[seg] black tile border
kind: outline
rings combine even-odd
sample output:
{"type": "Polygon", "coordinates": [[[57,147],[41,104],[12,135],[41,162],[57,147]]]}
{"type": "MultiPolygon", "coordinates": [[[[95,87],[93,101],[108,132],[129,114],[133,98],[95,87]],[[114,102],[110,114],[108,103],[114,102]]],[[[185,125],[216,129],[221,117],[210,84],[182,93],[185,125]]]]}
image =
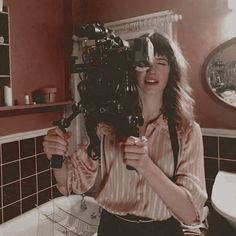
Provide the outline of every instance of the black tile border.
{"type": "MultiPolygon", "coordinates": [[[[2,167],[7,164],[11,164],[17,161],[19,162],[19,177],[16,181],[10,182],[0,187],[0,223],[6,221],[10,219],[9,215],[2,219],[2,216],[6,215],[6,209],[16,209],[16,216],[14,212],[12,216],[16,217],[18,213],[21,214],[25,212],[34,208],[36,203],[37,206],[46,202],[50,199],[58,197],[63,195],[57,190],[56,185],[55,179],[52,173],[52,169],[47,166],[47,162],[46,158],[44,161],[36,159],[44,156],[42,145],[39,143],[43,141],[44,134],[39,136],[28,138],[34,140],[34,147],[29,150],[29,152],[26,151],[27,155],[22,152],[20,157],[20,140],[8,142],[11,143],[16,143],[12,145],[15,145],[19,150],[12,153],[16,153],[16,155],[11,157],[10,161],[4,157],[4,162],[3,164],[2,148],[6,143],[0,145],[0,168],[1,182],[3,174],[2,171],[2,167]],[[19,182],[20,188],[20,197],[15,198],[13,202],[7,202],[7,205],[3,205],[3,198],[6,199],[3,194],[4,190],[8,185],[13,184],[18,184],[19,182]],[[35,158],[35,172],[29,174],[33,174],[26,177],[22,176],[21,165],[22,161],[29,158],[35,158]],[[35,176],[36,190],[27,194],[22,195],[22,190],[21,183],[31,177],[35,176]],[[45,183],[42,177],[47,175],[47,178],[50,183],[45,183]]],[[[212,187],[214,180],[217,171],[222,170],[230,171],[234,172],[236,164],[236,156],[235,158],[228,154],[235,153],[233,152],[228,152],[227,147],[223,152],[219,149],[222,145],[221,140],[229,140],[233,143],[236,137],[231,138],[215,136],[203,135],[203,137],[205,152],[206,181],[208,194],[208,201],[210,202],[211,193],[212,187]],[[218,150],[212,150],[211,147],[213,147],[218,150]],[[210,163],[215,164],[212,167],[210,163]]],[[[25,138],[21,140],[28,140],[25,138]]],[[[226,148],[228,144],[225,144],[226,148]]]]}

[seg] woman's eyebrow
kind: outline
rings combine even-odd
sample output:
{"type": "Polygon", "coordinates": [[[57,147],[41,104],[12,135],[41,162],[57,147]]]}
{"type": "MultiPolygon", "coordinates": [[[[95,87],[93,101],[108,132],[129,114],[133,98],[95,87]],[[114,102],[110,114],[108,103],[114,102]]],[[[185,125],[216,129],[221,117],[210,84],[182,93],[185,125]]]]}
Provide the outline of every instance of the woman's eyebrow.
{"type": "Polygon", "coordinates": [[[168,59],[167,59],[163,57],[154,58],[157,60],[164,61],[168,62],[168,59]]]}

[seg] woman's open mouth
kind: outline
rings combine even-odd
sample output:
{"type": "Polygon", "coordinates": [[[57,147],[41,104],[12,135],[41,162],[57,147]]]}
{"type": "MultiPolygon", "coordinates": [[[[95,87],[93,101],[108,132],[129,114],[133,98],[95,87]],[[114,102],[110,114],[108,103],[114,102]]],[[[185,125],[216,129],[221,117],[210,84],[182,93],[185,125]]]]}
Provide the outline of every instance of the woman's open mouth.
{"type": "Polygon", "coordinates": [[[146,84],[152,85],[160,83],[159,82],[159,81],[155,79],[145,79],[144,83],[145,81],[145,85],[146,84]]]}

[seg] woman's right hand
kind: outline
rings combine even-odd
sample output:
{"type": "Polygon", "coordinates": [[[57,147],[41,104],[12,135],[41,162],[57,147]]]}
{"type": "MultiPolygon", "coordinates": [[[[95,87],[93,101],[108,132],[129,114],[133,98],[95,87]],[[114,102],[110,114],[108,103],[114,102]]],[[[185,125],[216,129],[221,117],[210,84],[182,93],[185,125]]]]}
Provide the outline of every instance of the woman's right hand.
{"type": "Polygon", "coordinates": [[[44,147],[44,151],[46,154],[48,159],[51,159],[52,155],[56,154],[58,155],[65,156],[68,150],[68,140],[71,136],[71,133],[69,132],[63,133],[59,128],[55,128],[50,130],[49,130],[47,134],[44,138],[43,147],[44,147]]]}

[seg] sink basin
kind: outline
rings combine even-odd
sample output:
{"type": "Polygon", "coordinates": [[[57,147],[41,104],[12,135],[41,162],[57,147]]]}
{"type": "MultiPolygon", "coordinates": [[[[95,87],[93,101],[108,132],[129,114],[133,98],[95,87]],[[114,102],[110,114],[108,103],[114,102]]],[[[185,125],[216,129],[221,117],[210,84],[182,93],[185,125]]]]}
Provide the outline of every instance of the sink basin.
{"type": "Polygon", "coordinates": [[[0,236],[63,236],[67,235],[96,236],[97,229],[100,219],[100,208],[95,199],[88,196],[83,197],[79,195],[71,195],[67,197],[63,196],[59,197],[47,202],[8,221],[0,225],[0,236]],[[82,202],[86,204],[86,207],[81,207],[83,206],[82,202]]]}
{"type": "Polygon", "coordinates": [[[221,215],[228,220],[228,221],[236,230],[236,173],[227,172],[223,171],[219,171],[215,179],[213,186],[211,198],[213,208],[221,215]]]}

